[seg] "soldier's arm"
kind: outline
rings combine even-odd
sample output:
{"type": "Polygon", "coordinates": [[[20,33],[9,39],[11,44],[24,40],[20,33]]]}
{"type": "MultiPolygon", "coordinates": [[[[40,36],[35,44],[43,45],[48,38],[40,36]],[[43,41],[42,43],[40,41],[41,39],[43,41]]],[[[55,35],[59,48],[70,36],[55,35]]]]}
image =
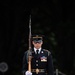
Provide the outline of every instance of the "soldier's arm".
{"type": "Polygon", "coordinates": [[[22,65],[23,63],[22,67],[22,71],[23,75],[25,75],[25,71],[26,72],[28,68],[27,64],[28,66],[27,59],[27,52],[25,52],[23,57],[23,61],[22,65]]]}
{"type": "Polygon", "coordinates": [[[48,75],[54,75],[54,71],[53,62],[52,56],[50,51],[48,51],[48,57],[47,61],[48,59],[47,69],[48,75]]]}

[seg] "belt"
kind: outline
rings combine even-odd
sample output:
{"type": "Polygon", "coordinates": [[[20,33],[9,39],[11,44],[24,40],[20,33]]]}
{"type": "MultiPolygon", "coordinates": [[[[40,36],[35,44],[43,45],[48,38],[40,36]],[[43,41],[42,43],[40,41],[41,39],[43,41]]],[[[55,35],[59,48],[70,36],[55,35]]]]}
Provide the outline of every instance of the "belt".
{"type": "Polygon", "coordinates": [[[36,73],[37,74],[40,72],[45,72],[45,69],[40,69],[36,68],[38,69],[31,69],[31,71],[36,73]]]}

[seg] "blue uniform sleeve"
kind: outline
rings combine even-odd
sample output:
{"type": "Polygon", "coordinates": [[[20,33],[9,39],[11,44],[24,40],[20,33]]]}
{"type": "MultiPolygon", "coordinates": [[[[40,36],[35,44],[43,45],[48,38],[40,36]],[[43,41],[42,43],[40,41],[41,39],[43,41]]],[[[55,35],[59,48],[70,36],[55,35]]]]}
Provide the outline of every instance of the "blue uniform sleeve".
{"type": "Polygon", "coordinates": [[[22,71],[23,75],[25,75],[25,73],[28,69],[28,68],[27,64],[28,66],[27,59],[27,52],[25,52],[23,57],[23,61],[22,65],[23,63],[22,67],[22,71]]]}
{"type": "Polygon", "coordinates": [[[54,75],[54,72],[53,61],[51,53],[49,53],[47,61],[48,61],[47,67],[47,71],[48,75],[54,75]]]}

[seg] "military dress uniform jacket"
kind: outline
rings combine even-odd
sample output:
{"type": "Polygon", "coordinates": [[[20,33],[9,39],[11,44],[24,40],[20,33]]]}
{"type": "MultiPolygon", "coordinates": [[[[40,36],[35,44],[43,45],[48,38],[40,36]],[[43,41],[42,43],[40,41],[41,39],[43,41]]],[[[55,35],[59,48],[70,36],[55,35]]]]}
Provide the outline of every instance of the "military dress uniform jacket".
{"type": "MultiPolygon", "coordinates": [[[[32,56],[31,65],[32,75],[54,75],[53,66],[52,56],[50,51],[43,49],[41,49],[40,54],[36,55],[33,49],[32,52],[32,56]]],[[[28,51],[27,50],[24,54],[23,61],[23,68],[22,69],[23,75],[25,75],[25,73],[28,69],[28,64],[27,55],[28,51]]]]}

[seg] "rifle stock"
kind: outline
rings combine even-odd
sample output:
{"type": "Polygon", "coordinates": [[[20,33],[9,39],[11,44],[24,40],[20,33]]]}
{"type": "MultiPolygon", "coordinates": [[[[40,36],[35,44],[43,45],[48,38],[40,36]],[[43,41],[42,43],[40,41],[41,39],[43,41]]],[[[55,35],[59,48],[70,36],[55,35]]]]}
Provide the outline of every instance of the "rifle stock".
{"type": "Polygon", "coordinates": [[[31,71],[31,56],[27,57],[29,58],[28,61],[29,59],[28,64],[28,71],[32,72],[31,71]]]}

